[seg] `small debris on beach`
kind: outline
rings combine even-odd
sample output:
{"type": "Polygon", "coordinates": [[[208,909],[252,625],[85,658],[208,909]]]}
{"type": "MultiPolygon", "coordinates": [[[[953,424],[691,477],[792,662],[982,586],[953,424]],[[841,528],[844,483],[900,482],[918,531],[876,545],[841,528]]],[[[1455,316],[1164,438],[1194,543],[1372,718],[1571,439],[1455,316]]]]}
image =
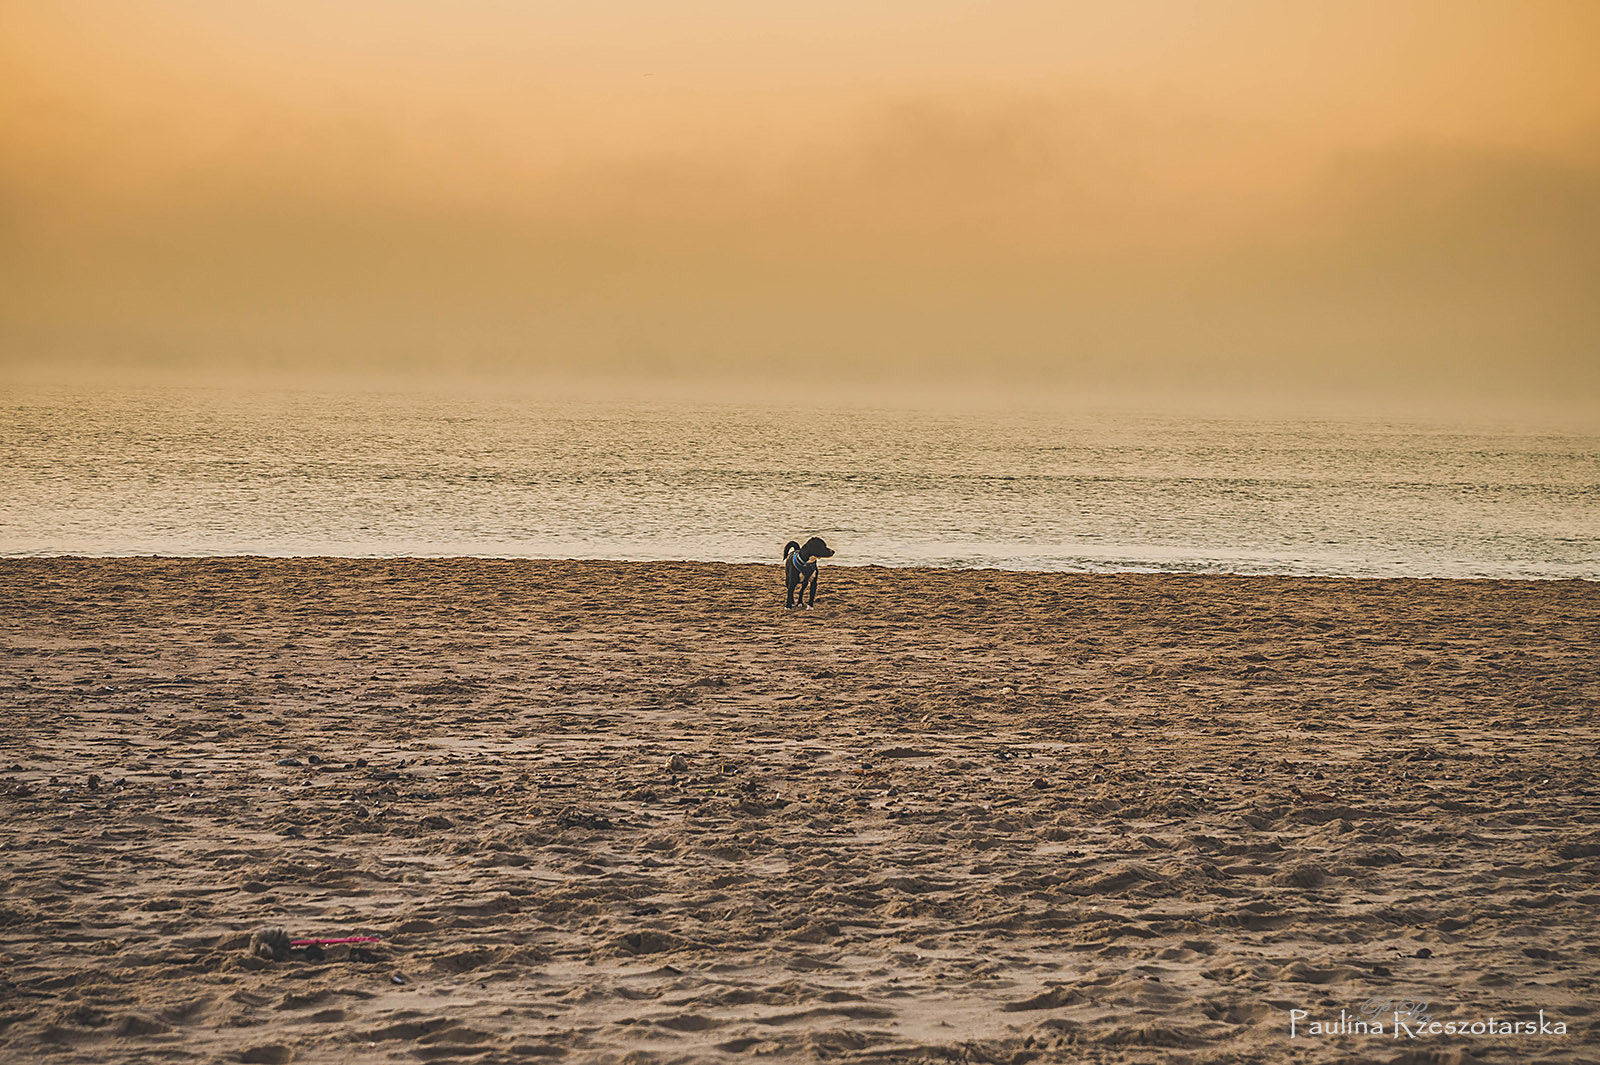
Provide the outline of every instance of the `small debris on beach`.
{"type": "Polygon", "coordinates": [[[607,817],[570,807],[561,811],[556,818],[557,826],[564,828],[579,827],[593,829],[608,829],[614,827],[612,821],[607,817]]]}
{"type": "Polygon", "coordinates": [[[252,955],[268,960],[281,960],[288,957],[290,950],[290,936],[284,928],[276,926],[270,926],[257,929],[251,936],[249,944],[249,951],[252,955]]]}

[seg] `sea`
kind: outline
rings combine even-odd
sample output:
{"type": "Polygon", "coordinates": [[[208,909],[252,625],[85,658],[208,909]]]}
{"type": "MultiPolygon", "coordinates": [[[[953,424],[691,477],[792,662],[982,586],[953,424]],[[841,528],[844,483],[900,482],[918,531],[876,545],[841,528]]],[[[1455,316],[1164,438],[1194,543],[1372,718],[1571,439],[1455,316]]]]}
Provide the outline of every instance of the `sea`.
{"type": "Polygon", "coordinates": [[[0,389],[0,556],[454,556],[779,562],[785,541],[821,534],[838,552],[833,564],[1038,570],[1489,578],[1600,578],[1600,436],[1576,431],[1359,418],[1225,417],[1104,410],[953,410],[801,407],[383,391],[34,386],[0,389]]]}

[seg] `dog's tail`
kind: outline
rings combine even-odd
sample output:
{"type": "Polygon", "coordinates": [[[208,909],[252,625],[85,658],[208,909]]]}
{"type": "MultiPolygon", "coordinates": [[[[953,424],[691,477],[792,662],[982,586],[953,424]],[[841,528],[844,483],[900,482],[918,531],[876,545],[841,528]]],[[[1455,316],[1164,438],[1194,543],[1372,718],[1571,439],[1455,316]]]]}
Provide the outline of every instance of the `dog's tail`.
{"type": "Polygon", "coordinates": [[[786,559],[792,551],[798,551],[801,545],[798,542],[791,540],[785,546],[783,554],[786,559]]]}

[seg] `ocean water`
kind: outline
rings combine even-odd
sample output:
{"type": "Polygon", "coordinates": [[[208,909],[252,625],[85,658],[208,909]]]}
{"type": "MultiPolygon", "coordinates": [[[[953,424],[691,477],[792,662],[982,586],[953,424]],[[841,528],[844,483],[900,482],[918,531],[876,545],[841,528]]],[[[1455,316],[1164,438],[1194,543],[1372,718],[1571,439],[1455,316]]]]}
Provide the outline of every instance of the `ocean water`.
{"type": "Polygon", "coordinates": [[[828,410],[418,395],[181,389],[13,388],[0,394],[0,555],[187,555],[485,556],[778,562],[784,541],[819,533],[838,549],[837,563],[1085,571],[1157,571],[1399,576],[1600,578],[1600,439],[1592,435],[1360,421],[1210,419],[1175,415],[828,410]]]}

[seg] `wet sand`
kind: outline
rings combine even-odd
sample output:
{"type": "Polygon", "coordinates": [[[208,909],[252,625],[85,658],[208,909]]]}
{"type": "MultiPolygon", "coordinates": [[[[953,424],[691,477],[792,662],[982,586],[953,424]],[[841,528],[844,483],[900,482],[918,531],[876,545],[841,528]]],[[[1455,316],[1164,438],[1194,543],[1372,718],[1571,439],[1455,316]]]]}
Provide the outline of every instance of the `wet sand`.
{"type": "Polygon", "coordinates": [[[0,1061],[387,1061],[1580,1062],[1596,1060],[1600,967],[1600,583],[1061,575],[827,567],[815,611],[785,613],[778,565],[241,559],[0,561],[0,1061]],[[1560,1020],[1567,1035],[1405,1035],[1290,1035],[1290,1009],[1325,1023],[1381,998],[1426,999],[1433,1020],[1560,1020]],[[302,936],[383,935],[372,960],[254,957],[249,934],[270,924],[302,936]]]}

